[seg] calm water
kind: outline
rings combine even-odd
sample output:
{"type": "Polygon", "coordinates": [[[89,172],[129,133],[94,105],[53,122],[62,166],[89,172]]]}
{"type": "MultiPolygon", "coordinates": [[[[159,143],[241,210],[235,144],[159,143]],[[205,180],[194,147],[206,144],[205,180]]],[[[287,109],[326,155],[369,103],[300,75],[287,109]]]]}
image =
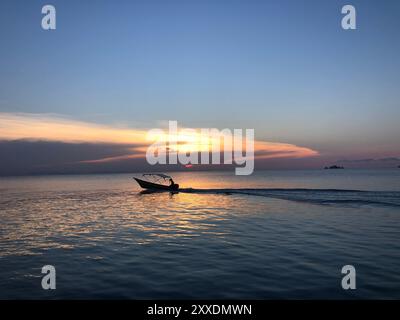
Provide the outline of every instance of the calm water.
{"type": "Polygon", "coordinates": [[[250,177],[235,177],[232,172],[175,173],[174,178],[186,191],[177,194],[161,193],[143,195],[129,174],[0,178],[0,298],[249,298],[400,298],[400,170],[324,170],[318,171],[269,171],[259,172],[250,177]],[[51,292],[41,289],[41,267],[46,264],[55,265],[57,272],[57,289],[51,292]],[[345,291],[341,289],[341,267],[347,264],[354,265],[357,271],[357,290],[345,291]]]}

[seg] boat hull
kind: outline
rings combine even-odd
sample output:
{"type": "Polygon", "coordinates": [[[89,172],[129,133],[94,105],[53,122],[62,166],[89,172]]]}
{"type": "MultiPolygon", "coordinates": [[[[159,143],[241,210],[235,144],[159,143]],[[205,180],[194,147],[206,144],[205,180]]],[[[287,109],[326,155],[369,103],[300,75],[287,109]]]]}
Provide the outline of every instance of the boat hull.
{"type": "Polygon", "coordinates": [[[171,185],[173,186],[168,186],[154,183],[136,178],[134,178],[137,182],[143,189],[156,190],[175,191],[176,191],[179,189],[179,185],[177,184],[171,185]]]}

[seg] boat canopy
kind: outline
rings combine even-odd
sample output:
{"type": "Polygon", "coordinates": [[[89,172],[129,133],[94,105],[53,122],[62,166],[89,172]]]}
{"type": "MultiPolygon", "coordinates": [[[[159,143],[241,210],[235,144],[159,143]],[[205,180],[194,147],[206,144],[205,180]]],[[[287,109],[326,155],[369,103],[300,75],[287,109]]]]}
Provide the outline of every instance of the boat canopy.
{"type": "Polygon", "coordinates": [[[156,176],[166,179],[170,179],[171,177],[167,175],[158,173],[146,173],[148,174],[143,174],[143,176],[156,176]]]}
{"type": "Polygon", "coordinates": [[[142,175],[144,176],[142,177],[146,177],[151,180],[155,182],[161,183],[160,182],[160,181],[164,181],[164,182],[169,179],[171,179],[173,178],[169,176],[164,174],[158,173],[147,173],[142,175]]]}

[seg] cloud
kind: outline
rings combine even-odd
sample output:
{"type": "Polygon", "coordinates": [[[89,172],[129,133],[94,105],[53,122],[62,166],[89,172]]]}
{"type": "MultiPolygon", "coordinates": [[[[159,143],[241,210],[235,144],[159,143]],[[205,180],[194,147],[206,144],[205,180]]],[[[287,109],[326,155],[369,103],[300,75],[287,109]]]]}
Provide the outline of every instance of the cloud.
{"type": "Polygon", "coordinates": [[[16,140],[25,139],[34,140],[57,141],[76,143],[88,142],[93,143],[137,144],[146,142],[145,135],[145,131],[126,128],[117,128],[110,126],[78,121],[65,118],[46,115],[26,114],[0,113],[0,139],[5,140],[16,140]]]}
{"type": "MultiPolygon", "coordinates": [[[[97,171],[102,172],[116,172],[142,170],[146,167],[145,154],[148,146],[154,142],[147,139],[148,130],[104,125],[80,121],[52,115],[15,113],[0,113],[0,156],[1,175],[16,174],[49,173],[81,173],[97,171]]],[[[255,158],[263,160],[284,158],[289,159],[294,159],[317,156],[318,152],[308,148],[285,143],[259,141],[255,141],[255,158]]],[[[178,136],[176,148],[194,152],[203,150],[204,145],[197,144],[191,140],[187,142],[186,135],[178,136]]]]}
{"type": "Polygon", "coordinates": [[[318,152],[309,148],[297,146],[292,144],[257,141],[255,146],[255,150],[256,158],[260,159],[283,158],[301,158],[317,156],[320,154],[318,152]]]}
{"type": "MultiPolygon", "coordinates": [[[[129,171],[129,166],[118,167],[118,163],[105,166],[101,164],[93,165],[84,164],[84,161],[87,160],[106,157],[123,155],[130,151],[128,147],[124,145],[97,143],[69,143],[53,141],[38,141],[17,140],[13,141],[0,141],[0,175],[27,175],[31,174],[68,173],[84,173],[107,172],[124,172],[129,171]]],[[[144,169],[146,165],[144,161],[130,162],[131,168],[144,169]]]]}

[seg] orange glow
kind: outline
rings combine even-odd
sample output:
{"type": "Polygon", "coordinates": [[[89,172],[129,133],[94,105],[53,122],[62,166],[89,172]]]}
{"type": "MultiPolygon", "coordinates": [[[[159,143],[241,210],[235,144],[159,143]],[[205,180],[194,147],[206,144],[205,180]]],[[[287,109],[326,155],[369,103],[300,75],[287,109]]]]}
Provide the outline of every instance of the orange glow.
{"type": "Polygon", "coordinates": [[[26,139],[35,140],[58,141],[76,143],[86,142],[95,143],[135,144],[146,143],[145,136],[145,131],[122,128],[114,128],[110,126],[96,124],[56,117],[27,114],[14,114],[0,113],[0,139],[7,140],[11,140],[26,139]]]}
{"type": "Polygon", "coordinates": [[[255,152],[256,158],[260,159],[279,158],[299,158],[317,156],[320,154],[318,152],[309,148],[297,146],[291,144],[257,141],[255,145],[255,152]]]}
{"type": "MultiPolygon", "coordinates": [[[[190,153],[206,151],[211,152],[211,146],[216,142],[214,138],[208,138],[201,135],[200,130],[190,129],[183,129],[179,130],[177,135],[169,135],[167,130],[159,130],[149,134],[149,130],[141,129],[142,130],[90,123],[52,116],[43,115],[0,113],[0,140],[12,140],[25,139],[34,140],[57,141],[69,143],[106,143],[126,145],[137,145],[139,146],[128,148],[132,152],[126,155],[84,161],[87,163],[108,162],[136,158],[143,158],[149,145],[157,141],[163,142],[174,141],[168,145],[169,152],[190,153]]],[[[255,159],[284,158],[297,158],[317,156],[318,152],[309,148],[297,146],[292,144],[273,142],[259,141],[255,141],[255,159]]],[[[221,142],[221,150],[223,145],[221,142]]]]}

